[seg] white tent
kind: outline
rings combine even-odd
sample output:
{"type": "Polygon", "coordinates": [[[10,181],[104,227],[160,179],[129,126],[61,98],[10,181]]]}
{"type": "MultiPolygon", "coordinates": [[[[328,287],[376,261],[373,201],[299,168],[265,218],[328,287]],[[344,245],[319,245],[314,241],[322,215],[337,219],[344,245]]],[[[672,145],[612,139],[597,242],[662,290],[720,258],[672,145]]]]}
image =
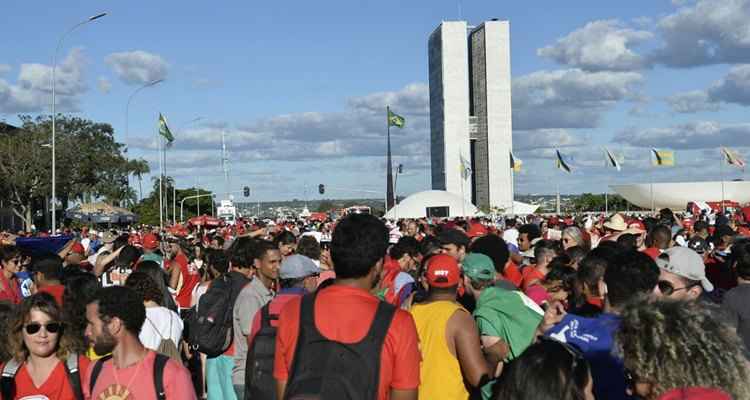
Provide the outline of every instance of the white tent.
{"type": "Polygon", "coordinates": [[[437,190],[430,190],[413,194],[404,199],[397,205],[390,209],[385,215],[387,219],[410,218],[426,218],[429,210],[430,216],[443,217],[457,217],[466,216],[470,217],[484,215],[474,205],[469,202],[464,201],[461,196],[450,192],[437,190]]]}

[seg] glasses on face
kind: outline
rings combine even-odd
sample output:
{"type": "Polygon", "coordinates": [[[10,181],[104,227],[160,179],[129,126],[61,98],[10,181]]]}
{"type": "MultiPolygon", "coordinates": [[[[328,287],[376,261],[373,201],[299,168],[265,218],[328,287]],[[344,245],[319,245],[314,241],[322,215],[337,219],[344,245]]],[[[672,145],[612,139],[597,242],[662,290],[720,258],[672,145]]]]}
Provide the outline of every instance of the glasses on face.
{"type": "Polygon", "coordinates": [[[688,290],[697,285],[691,285],[678,288],[675,288],[671,282],[665,280],[661,280],[657,282],[657,286],[662,294],[666,296],[670,296],[675,292],[682,290],[688,290]]]}
{"type": "Polygon", "coordinates": [[[49,333],[54,334],[60,332],[62,328],[62,324],[58,322],[53,322],[45,324],[36,323],[36,322],[25,324],[24,328],[27,334],[32,335],[36,334],[43,328],[49,333]]]}

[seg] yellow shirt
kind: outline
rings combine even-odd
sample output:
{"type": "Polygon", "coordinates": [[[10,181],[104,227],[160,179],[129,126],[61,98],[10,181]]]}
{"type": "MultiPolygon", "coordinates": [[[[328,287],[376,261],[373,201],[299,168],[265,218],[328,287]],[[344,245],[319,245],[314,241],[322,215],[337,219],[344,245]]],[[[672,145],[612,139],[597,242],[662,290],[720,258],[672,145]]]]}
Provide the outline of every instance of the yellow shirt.
{"type": "Polygon", "coordinates": [[[420,373],[419,400],[460,400],[469,398],[469,393],[465,387],[460,365],[456,357],[451,353],[446,340],[446,329],[448,320],[458,310],[464,310],[462,306],[452,301],[436,301],[428,303],[413,305],[410,311],[415,322],[420,342],[420,349],[422,357],[420,373]]]}

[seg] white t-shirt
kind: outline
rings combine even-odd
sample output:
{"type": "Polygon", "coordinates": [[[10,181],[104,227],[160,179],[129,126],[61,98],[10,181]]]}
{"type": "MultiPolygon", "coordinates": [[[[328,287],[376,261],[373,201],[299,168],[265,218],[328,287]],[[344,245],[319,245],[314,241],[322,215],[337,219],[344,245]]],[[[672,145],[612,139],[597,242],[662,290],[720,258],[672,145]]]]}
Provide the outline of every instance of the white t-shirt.
{"type": "Polygon", "coordinates": [[[518,230],[515,228],[510,228],[512,229],[508,229],[503,232],[503,238],[506,243],[517,244],[517,241],[519,234],[518,230]]]}
{"type": "Polygon", "coordinates": [[[182,336],[183,326],[183,322],[179,316],[174,312],[164,307],[159,306],[157,307],[146,307],[146,316],[147,318],[142,327],[139,338],[143,345],[147,348],[154,350],[158,348],[162,338],[166,339],[171,338],[177,346],[182,336]]]}

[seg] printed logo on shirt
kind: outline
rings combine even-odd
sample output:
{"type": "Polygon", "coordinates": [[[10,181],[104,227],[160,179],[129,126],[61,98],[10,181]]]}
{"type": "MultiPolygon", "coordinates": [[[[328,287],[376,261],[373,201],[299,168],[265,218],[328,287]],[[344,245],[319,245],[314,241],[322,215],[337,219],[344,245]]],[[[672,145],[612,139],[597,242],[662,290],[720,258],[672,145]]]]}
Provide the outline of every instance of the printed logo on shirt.
{"type": "Polygon", "coordinates": [[[135,400],[135,398],[128,388],[119,384],[112,384],[102,391],[97,398],[99,400],[135,400]]]}
{"type": "Polygon", "coordinates": [[[551,334],[550,337],[555,339],[564,343],[568,342],[567,338],[576,339],[582,342],[589,343],[598,341],[599,337],[587,333],[579,334],[579,321],[573,319],[569,324],[563,327],[559,332],[551,334]]]}
{"type": "Polygon", "coordinates": [[[30,395],[32,396],[27,396],[20,399],[21,400],[50,400],[47,396],[43,395],[30,395]]]}

